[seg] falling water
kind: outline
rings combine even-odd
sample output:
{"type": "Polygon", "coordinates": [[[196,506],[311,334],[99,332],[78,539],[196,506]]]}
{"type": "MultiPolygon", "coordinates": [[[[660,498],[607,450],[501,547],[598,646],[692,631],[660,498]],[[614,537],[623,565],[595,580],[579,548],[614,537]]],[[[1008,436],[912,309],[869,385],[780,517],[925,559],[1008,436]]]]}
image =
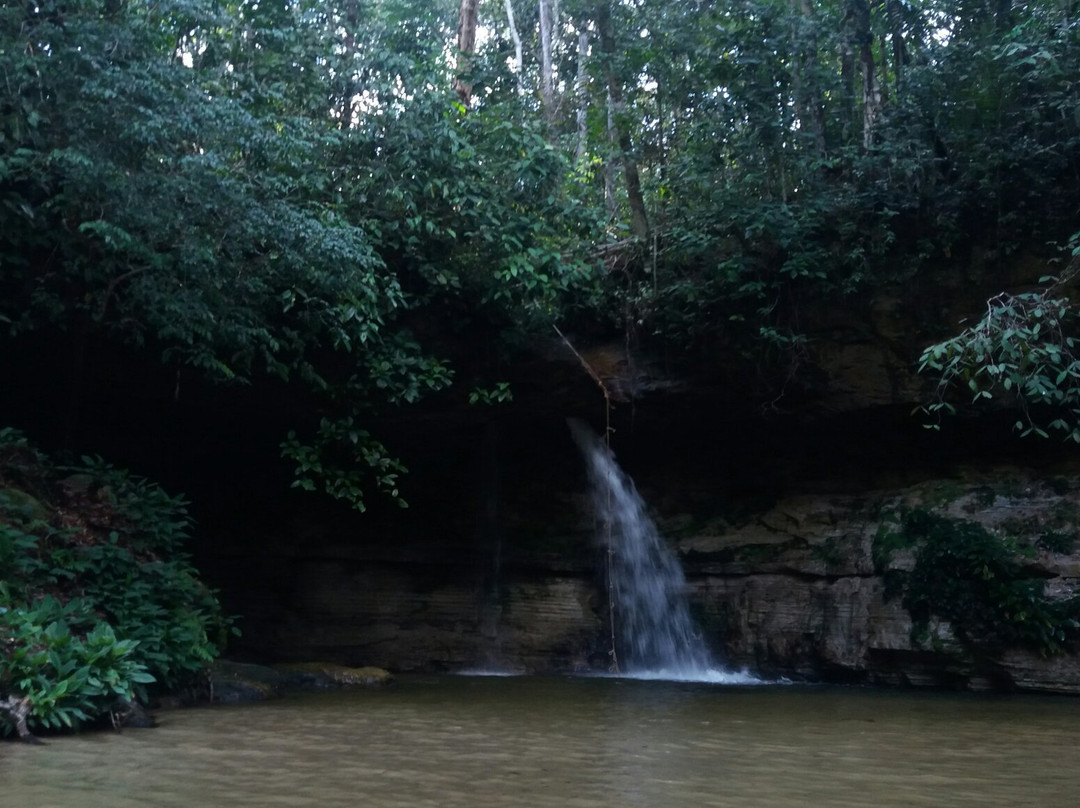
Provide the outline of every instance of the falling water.
{"type": "Polygon", "coordinates": [[[758,681],[748,674],[728,672],[717,666],[690,615],[686,594],[686,580],[678,561],[661,537],[632,481],[618,466],[610,449],[583,423],[570,419],[570,428],[587,461],[593,501],[600,525],[600,538],[609,551],[609,582],[614,609],[613,618],[616,650],[621,673],[637,678],[656,678],[734,683],[750,683],[758,681]]]}

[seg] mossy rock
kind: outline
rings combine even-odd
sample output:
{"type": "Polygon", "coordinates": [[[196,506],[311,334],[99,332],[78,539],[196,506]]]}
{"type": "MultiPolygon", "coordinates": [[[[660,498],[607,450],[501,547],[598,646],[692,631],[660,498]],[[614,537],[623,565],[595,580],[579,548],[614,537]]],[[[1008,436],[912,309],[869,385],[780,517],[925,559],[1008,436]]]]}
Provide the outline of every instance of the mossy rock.
{"type": "Polygon", "coordinates": [[[326,689],[340,687],[372,687],[383,686],[393,681],[393,676],[386,670],[375,667],[350,667],[333,663],[315,662],[281,664],[274,667],[287,677],[287,686],[305,689],[326,689]]]}
{"type": "Polygon", "coordinates": [[[260,701],[276,697],[285,692],[325,690],[349,687],[376,687],[388,684],[394,679],[388,671],[375,667],[350,667],[333,663],[315,662],[284,664],[272,666],[218,660],[211,669],[211,682],[213,690],[213,701],[221,703],[240,703],[260,701]]]}
{"type": "Polygon", "coordinates": [[[266,700],[278,696],[287,685],[289,679],[283,673],[267,666],[232,662],[225,660],[218,660],[211,669],[211,681],[213,696],[213,701],[223,703],[242,703],[266,700]]]}
{"type": "Polygon", "coordinates": [[[70,494],[80,494],[84,495],[89,494],[91,490],[97,486],[97,482],[95,476],[89,473],[74,473],[61,480],[61,486],[70,494]]]}
{"type": "Polygon", "coordinates": [[[231,679],[227,680],[213,680],[212,698],[214,702],[225,704],[236,704],[262,701],[274,698],[280,695],[279,690],[264,682],[239,679],[231,679]]]}
{"type": "Polygon", "coordinates": [[[0,488],[0,515],[16,519],[22,523],[31,523],[37,521],[48,521],[51,515],[49,508],[32,496],[16,488],[0,488]]]}

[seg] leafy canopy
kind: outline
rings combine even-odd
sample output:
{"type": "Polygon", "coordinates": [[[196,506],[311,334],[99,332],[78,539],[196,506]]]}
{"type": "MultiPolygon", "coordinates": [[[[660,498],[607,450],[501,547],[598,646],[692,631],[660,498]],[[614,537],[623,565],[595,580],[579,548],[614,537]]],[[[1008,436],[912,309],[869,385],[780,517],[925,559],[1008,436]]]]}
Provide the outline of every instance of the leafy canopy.
{"type": "Polygon", "coordinates": [[[399,498],[401,466],[367,426],[373,413],[436,393],[459,397],[499,384],[498,361],[562,321],[585,331],[622,331],[628,340],[689,358],[721,350],[759,363],[801,351],[803,312],[870,295],[885,284],[933,283],[938,270],[978,247],[1001,258],[1065,241],[1080,206],[1080,162],[1080,25],[1057,2],[1003,3],[734,0],[708,4],[685,0],[517,3],[513,33],[502,2],[481,4],[481,44],[467,63],[473,92],[469,110],[454,95],[456,3],[407,0],[266,3],[200,0],[51,0],[0,7],[0,325],[8,334],[59,329],[131,345],[228,385],[278,379],[308,392],[315,410],[282,444],[301,485],[362,505],[371,486],[399,498]]]}

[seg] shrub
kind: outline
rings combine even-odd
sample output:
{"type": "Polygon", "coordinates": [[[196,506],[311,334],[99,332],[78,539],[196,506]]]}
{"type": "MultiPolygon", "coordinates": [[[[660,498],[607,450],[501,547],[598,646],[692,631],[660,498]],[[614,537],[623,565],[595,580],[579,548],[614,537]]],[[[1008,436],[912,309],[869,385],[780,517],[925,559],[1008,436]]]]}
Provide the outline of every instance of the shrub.
{"type": "MultiPolygon", "coordinates": [[[[111,625],[95,617],[90,601],[77,598],[64,604],[50,595],[32,606],[17,602],[5,586],[0,589],[0,642],[6,651],[0,658],[0,687],[30,701],[29,724],[50,728],[72,727],[107,712],[117,699],[146,700],[145,685],[154,681],[154,677],[134,655],[138,640],[118,639],[111,625]]],[[[13,728],[9,720],[3,725],[6,733],[13,728]]]]}
{"type": "Polygon", "coordinates": [[[1061,600],[1048,597],[1044,591],[1044,580],[1030,576],[1018,561],[1018,548],[1015,543],[995,535],[980,525],[963,519],[952,519],[917,509],[903,518],[903,533],[921,542],[916,556],[914,569],[906,576],[904,602],[913,619],[915,634],[924,634],[933,615],[948,620],[959,639],[974,650],[992,653],[1013,645],[1025,645],[1047,656],[1073,647],[1080,636],[1080,598],[1061,600]]]}
{"type": "Polygon", "coordinates": [[[55,467],[12,429],[0,430],[0,582],[0,727],[8,734],[19,724],[8,704],[29,703],[28,725],[49,728],[71,727],[106,714],[117,699],[147,699],[147,686],[172,690],[188,685],[217,655],[231,627],[212,591],[201,582],[182,546],[192,528],[186,502],[149,481],[88,457],[77,467],[55,467]]]}

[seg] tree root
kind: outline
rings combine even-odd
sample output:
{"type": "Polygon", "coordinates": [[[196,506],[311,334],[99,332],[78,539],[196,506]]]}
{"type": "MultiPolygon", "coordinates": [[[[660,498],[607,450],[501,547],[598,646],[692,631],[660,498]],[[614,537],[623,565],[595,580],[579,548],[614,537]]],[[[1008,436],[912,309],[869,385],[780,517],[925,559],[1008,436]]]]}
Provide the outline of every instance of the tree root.
{"type": "Polygon", "coordinates": [[[29,697],[18,698],[10,695],[5,699],[0,701],[0,713],[6,714],[15,728],[18,740],[31,744],[39,745],[43,743],[29,731],[27,720],[32,706],[29,697]]]}

